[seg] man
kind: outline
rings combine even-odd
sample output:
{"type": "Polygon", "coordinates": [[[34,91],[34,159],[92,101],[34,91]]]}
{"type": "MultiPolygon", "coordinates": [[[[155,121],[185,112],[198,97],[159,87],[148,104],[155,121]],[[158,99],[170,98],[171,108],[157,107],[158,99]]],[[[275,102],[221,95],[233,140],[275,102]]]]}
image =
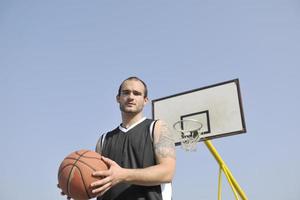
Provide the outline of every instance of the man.
{"type": "Polygon", "coordinates": [[[148,103],[147,90],[147,86],[142,80],[137,77],[130,77],[123,81],[119,88],[116,98],[121,111],[122,121],[121,125],[115,129],[101,136],[96,146],[96,151],[100,153],[103,157],[103,161],[110,167],[107,171],[97,171],[92,175],[99,178],[99,180],[91,184],[94,193],[99,195],[98,200],[171,200],[171,182],[175,172],[176,158],[174,140],[165,123],[160,120],[155,121],[143,117],[143,108],[148,103]]]}

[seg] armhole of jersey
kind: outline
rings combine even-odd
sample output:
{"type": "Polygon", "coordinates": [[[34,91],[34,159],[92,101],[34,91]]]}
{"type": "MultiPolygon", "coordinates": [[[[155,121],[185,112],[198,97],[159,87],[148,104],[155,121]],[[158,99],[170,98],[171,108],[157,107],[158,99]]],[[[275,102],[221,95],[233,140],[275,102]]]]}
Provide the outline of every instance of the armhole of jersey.
{"type": "Polygon", "coordinates": [[[100,153],[101,155],[103,145],[104,143],[105,137],[107,133],[103,133],[105,134],[102,134],[98,140],[96,147],[96,152],[100,153]]]}
{"type": "Polygon", "coordinates": [[[154,139],[154,131],[155,125],[158,120],[156,120],[152,122],[150,126],[150,130],[149,134],[150,132],[150,136],[153,142],[154,139]]]}

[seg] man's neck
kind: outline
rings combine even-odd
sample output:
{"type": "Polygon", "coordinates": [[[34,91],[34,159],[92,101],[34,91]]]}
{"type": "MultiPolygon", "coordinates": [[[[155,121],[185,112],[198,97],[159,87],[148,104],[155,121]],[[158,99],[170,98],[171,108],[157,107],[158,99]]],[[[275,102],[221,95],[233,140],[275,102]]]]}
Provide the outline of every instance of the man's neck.
{"type": "Polygon", "coordinates": [[[143,114],[141,113],[136,114],[130,113],[122,113],[122,124],[121,126],[125,128],[127,128],[136,123],[143,118],[143,114]]]}

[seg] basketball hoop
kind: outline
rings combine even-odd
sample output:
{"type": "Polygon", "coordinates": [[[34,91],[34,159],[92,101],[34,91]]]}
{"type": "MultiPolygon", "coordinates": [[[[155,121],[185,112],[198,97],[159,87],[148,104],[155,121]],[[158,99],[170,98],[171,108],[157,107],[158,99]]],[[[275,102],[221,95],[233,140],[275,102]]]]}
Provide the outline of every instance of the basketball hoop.
{"type": "Polygon", "coordinates": [[[173,125],[173,127],[176,131],[181,133],[179,139],[181,143],[183,149],[187,151],[196,151],[196,146],[198,141],[199,142],[201,138],[202,134],[201,130],[203,126],[201,122],[197,120],[193,119],[185,119],[177,121],[173,125]]]}

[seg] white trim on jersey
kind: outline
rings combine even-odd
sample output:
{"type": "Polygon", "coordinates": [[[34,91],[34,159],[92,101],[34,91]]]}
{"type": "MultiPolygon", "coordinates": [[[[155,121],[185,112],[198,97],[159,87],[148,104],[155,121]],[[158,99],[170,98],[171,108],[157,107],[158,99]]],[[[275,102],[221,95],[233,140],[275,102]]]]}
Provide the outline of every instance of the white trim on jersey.
{"type": "Polygon", "coordinates": [[[137,125],[142,122],[147,118],[145,117],[144,117],[138,121],[130,126],[131,127],[125,128],[120,125],[119,128],[122,132],[126,133],[127,132],[133,128],[137,125]]]}
{"type": "Polygon", "coordinates": [[[104,141],[107,134],[107,132],[103,134],[101,142],[101,147],[103,147],[104,141]]]}
{"type": "Polygon", "coordinates": [[[153,142],[153,135],[152,134],[154,125],[156,121],[153,121],[150,126],[150,128],[149,133],[152,140],[153,142]]]}
{"type": "Polygon", "coordinates": [[[171,200],[172,198],[172,184],[170,183],[167,183],[159,185],[161,186],[162,198],[164,200],[171,200]]]}

